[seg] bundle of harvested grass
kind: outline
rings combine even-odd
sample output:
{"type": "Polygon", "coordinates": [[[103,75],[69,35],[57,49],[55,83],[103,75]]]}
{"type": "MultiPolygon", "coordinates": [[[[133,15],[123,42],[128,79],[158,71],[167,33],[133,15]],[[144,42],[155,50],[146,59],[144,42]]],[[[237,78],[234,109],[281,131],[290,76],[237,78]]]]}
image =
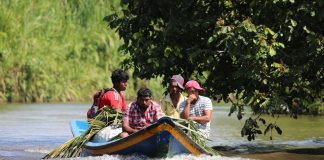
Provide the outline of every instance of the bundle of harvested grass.
{"type": "Polygon", "coordinates": [[[172,118],[172,119],[176,126],[177,126],[183,130],[189,137],[201,147],[208,153],[212,155],[219,155],[219,153],[218,152],[207,145],[206,144],[206,140],[208,140],[198,129],[198,124],[195,122],[190,120],[182,119],[176,119],[172,118]]]}
{"type": "Polygon", "coordinates": [[[66,142],[45,156],[44,155],[43,159],[56,158],[66,158],[75,157],[79,156],[82,151],[82,149],[83,145],[87,142],[99,131],[103,128],[109,125],[120,126],[121,124],[122,117],[122,113],[118,112],[117,110],[111,109],[108,107],[103,107],[102,112],[101,112],[93,119],[89,119],[89,128],[83,133],[80,136],[72,138],[72,139],[66,142]]]}

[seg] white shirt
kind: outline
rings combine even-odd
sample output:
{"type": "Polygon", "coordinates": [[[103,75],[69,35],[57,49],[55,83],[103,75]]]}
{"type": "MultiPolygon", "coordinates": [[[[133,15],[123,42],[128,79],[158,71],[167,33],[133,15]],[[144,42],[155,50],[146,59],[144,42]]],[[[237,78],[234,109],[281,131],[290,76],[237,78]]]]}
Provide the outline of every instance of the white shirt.
{"type": "MultiPolygon", "coordinates": [[[[190,105],[190,115],[188,116],[203,116],[205,115],[204,111],[207,110],[213,110],[212,103],[211,99],[207,97],[198,95],[200,96],[199,97],[196,103],[190,105]]],[[[198,123],[198,129],[207,137],[205,138],[209,137],[210,127],[210,122],[203,124],[198,123]]],[[[186,105],[186,100],[182,102],[179,107],[179,113],[181,113],[186,105]]]]}

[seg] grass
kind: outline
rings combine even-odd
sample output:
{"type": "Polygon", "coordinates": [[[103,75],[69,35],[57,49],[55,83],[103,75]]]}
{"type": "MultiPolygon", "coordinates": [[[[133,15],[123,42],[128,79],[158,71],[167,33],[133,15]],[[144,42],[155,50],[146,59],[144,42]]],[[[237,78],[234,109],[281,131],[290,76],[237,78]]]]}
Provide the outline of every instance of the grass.
{"type": "MultiPolygon", "coordinates": [[[[0,67],[0,102],[86,102],[91,101],[91,95],[99,88],[112,86],[110,79],[111,71],[120,67],[120,62],[124,59],[125,55],[118,52],[118,48],[123,42],[113,30],[109,30],[106,23],[102,20],[105,16],[113,12],[113,9],[119,7],[119,0],[98,0],[94,1],[86,0],[69,0],[53,1],[31,0],[26,1],[22,0],[2,0],[0,3],[0,67]]],[[[152,81],[143,81],[144,85],[149,87],[156,91],[161,90],[160,80],[156,79],[152,81]]],[[[134,79],[131,79],[128,88],[126,98],[135,97],[137,89],[134,84],[134,79]]],[[[141,79],[138,83],[142,84],[141,79]]]]}

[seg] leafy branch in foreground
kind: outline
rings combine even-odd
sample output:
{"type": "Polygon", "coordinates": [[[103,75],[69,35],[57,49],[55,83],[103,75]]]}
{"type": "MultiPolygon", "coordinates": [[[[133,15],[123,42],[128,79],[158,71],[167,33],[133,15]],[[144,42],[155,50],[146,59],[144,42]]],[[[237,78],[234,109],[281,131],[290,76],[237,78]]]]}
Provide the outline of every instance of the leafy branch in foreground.
{"type": "Polygon", "coordinates": [[[75,157],[79,156],[82,151],[82,149],[83,145],[87,142],[99,131],[103,128],[109,125],[111,125],[120,126],[122,117],[122,114],[116,110],[111,109],[108,107],[104,107],[102,111],[95,118],[88,121],[89,123],[89,128],[79,136],[75,137],[68,141],[63,144],[45,156],[44,155],[43,159],[56,158],[66,158],[75,157]]]}

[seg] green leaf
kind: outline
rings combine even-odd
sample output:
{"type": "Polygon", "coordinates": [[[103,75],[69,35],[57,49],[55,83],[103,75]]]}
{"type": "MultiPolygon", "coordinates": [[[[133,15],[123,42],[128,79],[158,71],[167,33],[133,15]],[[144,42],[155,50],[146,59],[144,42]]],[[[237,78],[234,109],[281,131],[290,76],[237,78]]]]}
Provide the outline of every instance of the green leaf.
{"type": "Polygon", "coordinates": [[[275,55],[276,55],[276,53],[275,49],[270,46],[269,49],[269,54],[271,57],[275,55]]]}
{"type": "Polygon", "coordinates": [[[311,33],[310,29],[309,31],[306,25],[305,27],[304,25],[303,30],[307,32],[305,33],[311,33]]]}
{"type": "Polygon", "coordinates": [[[281,68],[282,66],[280,63],[274,62],[270,65],[273,67],[277,68],[281,68]]]}
{"type": "Polygon", "coordinates": [[[290,20],[290,21],[293,27],[297,26],[297,22],[295,20],[291,19],[290,20]]]}
{"type": "Polygon", "coordinates": [[[263,118],[259,118],[259,122],[260,120],[265,126],[266,122],[263,118]]]}
{"type": "Polygon", "coordinates": [[[269,124],[268,125],[265,130],[264,133],[264,135],[271,130],[272,130],[273,126],[273,124],[271,123],[269,124]]]}
{"type": "Polygon", "coordinates": [[[170,47],[166,47],[168,48],[165,48],[164,52],[164,56],[166,57],[170,57],[168,56],[172,53],[172,49],[170,47]]]}
{"type": "Polygon", "coordinates": [[[280,136],[282,134],[282,130],[280,128],[280,126],[279,128],[276,124],[275,129],[280,136]]]}
{"type": "Polygon", "coordinates": [[[266,100],[260,104],[260,107],[266,107],[270,102],[270,98],[266,98],[266,100]]]}
{"type": "Polygon", "coordinates": [[[312,18],[313,17],[316,15],[315,11],[312,11],[311,14],[312,18]]]}
{"type": "Polygon", "coordinates": [[[269,34],[274,35],[275,35],[275,32],[273,31],[269,28],[265,28],[265,34],[271,33],[269,34]]]}

